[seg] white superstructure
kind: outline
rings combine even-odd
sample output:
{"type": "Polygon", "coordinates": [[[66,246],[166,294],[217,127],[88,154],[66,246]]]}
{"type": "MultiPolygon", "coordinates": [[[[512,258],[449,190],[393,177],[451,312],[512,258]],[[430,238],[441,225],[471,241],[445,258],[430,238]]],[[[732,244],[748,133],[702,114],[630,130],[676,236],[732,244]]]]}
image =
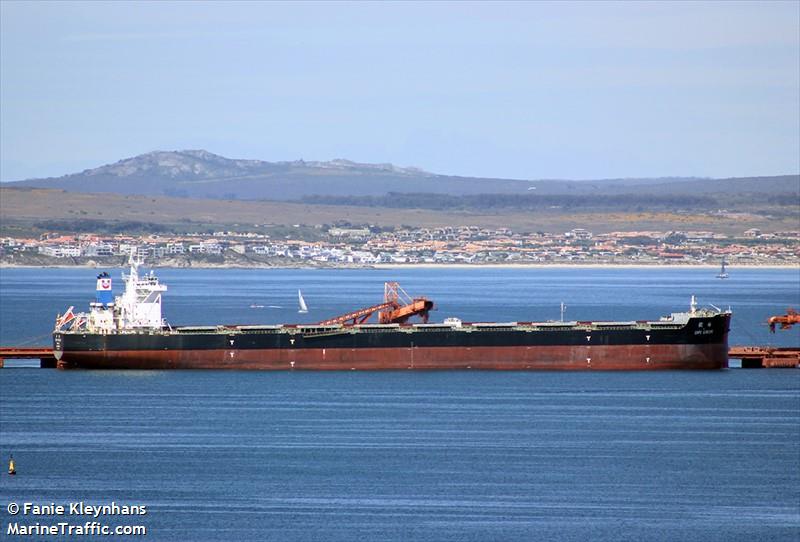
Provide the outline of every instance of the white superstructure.
{"type": "Polygon", "coordinates": [[[56,322],[56,330],[85,330],[90,332],[109,333],[163,328],[166,324],[162,317],[162,294],[167,290],[167,286],[160,283],[152,270],[147,274],[139,276],[139,268],[141,264],[132,251],[129,261],[130,268],[127,275],[123,273],[122,277],[125,287],[123,294],[115,297],[113,303],[90,303],[90,313],[73,313],[71,306],[63,316],[59,315],[56,322]]]}
{"type": "Polygon", "coordinates": [[[122,295],[115,298],[117,329],[148,328],[160,329],[163,325],[161,304],[162,300],[162,293],[167,290],[167,286],[160,283],[158,278],[154,274],[152,270],[143,276],[139,276],[138,269],[140,263],[131,255],[129,260],[130,268],[128,275],[123,274],[122,278],[125,283],[125,290],[122,295]]]}

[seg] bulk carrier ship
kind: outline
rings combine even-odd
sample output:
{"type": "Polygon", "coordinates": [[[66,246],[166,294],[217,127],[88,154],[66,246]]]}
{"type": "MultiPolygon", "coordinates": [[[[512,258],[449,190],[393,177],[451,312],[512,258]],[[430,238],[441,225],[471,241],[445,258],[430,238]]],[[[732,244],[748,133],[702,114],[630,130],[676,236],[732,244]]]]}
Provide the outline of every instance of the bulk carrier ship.
{"type": "Polygon", "coordinates": [[[654,321],[630,321],[465,322],[451,317],[438,324],[427,322],[433,302],[425,298],[409,298],[396,283],[386,283],[383,303],[314,324],[192,326],[172,327],[162,317],[162,295],[167,289],[152,272],[139,276],[139,263],[131,257],[129,274],[123,276],[125,292],[114,298],[111,278],[106,272],[98,275],[96,297],[88,313],[73,313],[73,307],[57,318],[53,335],[54,353],[60,368],[126,369],[366,370],[617,370],[718,369],[728,366],[728,335],[731,312],[713,308],[698,308],[693,295],[688,312],[673,313],[654,321]],[[422,323],[408,323],[411,317],[420,317],[422,323]],[[367,323],[377,313],[379,324],[367,323]]]}

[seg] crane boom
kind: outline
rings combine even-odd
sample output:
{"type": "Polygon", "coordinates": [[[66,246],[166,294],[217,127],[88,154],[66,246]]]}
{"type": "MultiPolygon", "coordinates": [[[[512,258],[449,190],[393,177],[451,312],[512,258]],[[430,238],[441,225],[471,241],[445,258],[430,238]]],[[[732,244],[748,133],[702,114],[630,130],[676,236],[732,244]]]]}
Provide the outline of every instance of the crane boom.
{"type": "Polygon", "coordinates": [[[360,324],[365,322],[376,312],[390,307],[395,308],[395,302],[388,302],[364,308],[348,313],[321,322],[317,325],[329,325],[350,323],[353,324],[360,324]]]}
{"type": "Polygon", "coordinates": [[[399,307],[393,310],[381,312],[379,318],[380,323],[404,323],[412,316],[419,315],[426,324],[428,320],[428,313],[433,307],[433,302],[424,298],[415,298],[411,303],[399,307]]]}
{"type": "Polygon", "coordinates": [[[386,282],[384,288],[384,303],[360,309],[321,322],[317,325],[351,324],[350,325],[362,324],[371,318],[373,314],[379,313],[379,323],[383,324],[398,323],[405,323],[413,316],[420,316],[427,324],[429,311],[433,309],[433,302],[423,297],[412,298],[401,288],[397,282],[386,282]]]}

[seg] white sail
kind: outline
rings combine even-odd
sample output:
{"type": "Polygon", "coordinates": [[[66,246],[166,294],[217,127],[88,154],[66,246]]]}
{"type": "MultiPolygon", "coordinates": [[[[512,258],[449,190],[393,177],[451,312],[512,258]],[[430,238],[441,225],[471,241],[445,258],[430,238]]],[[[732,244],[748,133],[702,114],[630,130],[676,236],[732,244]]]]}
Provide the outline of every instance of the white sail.
{"type": "Polygon", "coordinates": [[[308,308],[300,290],[298,290],[299,306],[300,307],[298,312],[301,313],[306,313],[308,312],[308,308]]]}
{"type": "Polygon", "coordinates": [[[717,278],[724,279],[728,278],[730,276],[729,275],[726,271],[726,263],[724,257],[721,263],[721,268],[720,272],[717,276],[717,278]]]}

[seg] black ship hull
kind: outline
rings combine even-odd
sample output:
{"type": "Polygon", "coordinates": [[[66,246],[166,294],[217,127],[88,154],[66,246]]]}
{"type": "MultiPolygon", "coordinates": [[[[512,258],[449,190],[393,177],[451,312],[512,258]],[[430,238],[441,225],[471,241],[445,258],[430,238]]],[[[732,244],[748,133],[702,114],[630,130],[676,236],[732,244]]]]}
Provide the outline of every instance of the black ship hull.
{"type": "Polygon", "coordinates": [[[669,369],[719,369],[727,366],[729,313],[708,316],[692,316],[684,324],[669,321],[624,323],[581,322],[568,324],[538,323],[439,325],[289,326],[221,326],[213,328],[182,328],[119,333],[58,332],[54,334],[54,352],[61,368],[140,369],[247,369],[270,370],[408,370],[480,369],[493,370],[646,370],[669,369]]]}

